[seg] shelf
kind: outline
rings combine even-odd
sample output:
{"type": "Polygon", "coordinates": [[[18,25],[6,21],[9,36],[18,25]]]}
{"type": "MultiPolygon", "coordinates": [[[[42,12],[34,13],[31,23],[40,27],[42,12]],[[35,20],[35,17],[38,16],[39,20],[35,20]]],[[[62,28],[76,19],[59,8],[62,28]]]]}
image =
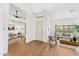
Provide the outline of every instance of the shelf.
{"type": "Polygon", "coordinates": [[[65,33],[74,33],[74,25],[56,25],[55,28],[56,32],[65,33]]]}

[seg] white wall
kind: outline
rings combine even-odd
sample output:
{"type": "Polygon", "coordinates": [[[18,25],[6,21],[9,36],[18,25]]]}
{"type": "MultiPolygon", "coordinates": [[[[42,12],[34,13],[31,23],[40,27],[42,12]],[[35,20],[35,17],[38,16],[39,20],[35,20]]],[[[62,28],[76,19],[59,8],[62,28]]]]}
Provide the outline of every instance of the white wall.
{"type": "Polygon", "coordinates": [[[44,17],[45,18],[44,21],[44,25],[43,32],[44,30],[43,34],[44,32],[43,36],[43,40],[44,42],[48,42],[49,38],[48,37],[51,33],[51,21],[52,17],[51,16],[47,11],[44,17]]]}
{"type": "Polygon", "coordinates": [[[27,15],[26,24],[26,42],[29,42],[35,39],[35,19],[33,17],[32,13],[28,13],[27,15]]]}
{"type": "MultiPolygon", "coordinates": [[[[74,25],[79,23],[79,17],[73,17],[63,18],[59,19],[61,18],[57,19],[56,20],[53,16],[52,21],[51,26],[52,24],[51,28],[52,26],[52,31],[51,32],[54,36],[55,30],[55,24],[63,25],[67,24],[66,25],[68,24],[69,25],[74,25]]],[[[67,17],[67,16],[66,15],[66,17],[67,17]]]]}
{"type": "Polygon", "coordinates": [[[2,55],[8,52],[8,22],[7,24],[8,18],[8,16],[9,12],[8,14],[9,9],[9,5],[7,3],[4,3],[0,4],[0,55],[2,55]]]}

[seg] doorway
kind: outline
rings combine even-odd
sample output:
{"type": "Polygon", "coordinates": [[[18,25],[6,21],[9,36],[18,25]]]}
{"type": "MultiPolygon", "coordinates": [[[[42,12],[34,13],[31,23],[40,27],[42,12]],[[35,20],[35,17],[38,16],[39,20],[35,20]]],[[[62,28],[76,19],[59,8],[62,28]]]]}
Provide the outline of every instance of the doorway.
{"type": "Polygon", "coordinates": [[[9,20],[8,25],[8,39],[9,43],[13,43],[17,41],[18,39],[25,40],[26,38],[25,39],[26,35],[25,37],[26,33],[26,24],[22,22],[17,21],[9,20]]]}
{"type": "Polygon", "coordinates": [[[8,27],[8,33],[9,41],[16,42],[16,40],[20,38],[21,39],[25,39],[26,35],[26,21],[25,23],[26,19],[26,15],[25,11],[20,9],[20,8],[13,4],[9,4],[9,14],[8,27]]]}
{"type": "Polygon", "coordinates": [[[36,40],[44,41],[43,40],[43,18],[40,19],[42,20],[36,20],[36,40]]]}

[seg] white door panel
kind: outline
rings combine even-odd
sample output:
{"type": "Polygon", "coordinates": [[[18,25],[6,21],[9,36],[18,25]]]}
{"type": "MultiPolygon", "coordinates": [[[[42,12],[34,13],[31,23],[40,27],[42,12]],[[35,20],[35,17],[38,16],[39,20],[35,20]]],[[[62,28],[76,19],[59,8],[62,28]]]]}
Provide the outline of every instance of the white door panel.
{"type": "Polygon", "coordinates": [[[36,39],[39,40],[43,40],[43,20],[39,20],[41,21],[36,21],[36,39]]]}

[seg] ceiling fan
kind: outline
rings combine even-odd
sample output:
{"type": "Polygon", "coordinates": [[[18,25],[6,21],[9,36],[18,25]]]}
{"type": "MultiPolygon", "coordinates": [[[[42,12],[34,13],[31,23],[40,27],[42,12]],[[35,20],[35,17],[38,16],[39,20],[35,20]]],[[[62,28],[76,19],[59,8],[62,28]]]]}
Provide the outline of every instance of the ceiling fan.
{"type": "Polygon", "coordinates": [[[18,12],[17,9],[15,15],[12,15],[17,18],[21,18],[22,17],[18,16],[18,12]]]}

